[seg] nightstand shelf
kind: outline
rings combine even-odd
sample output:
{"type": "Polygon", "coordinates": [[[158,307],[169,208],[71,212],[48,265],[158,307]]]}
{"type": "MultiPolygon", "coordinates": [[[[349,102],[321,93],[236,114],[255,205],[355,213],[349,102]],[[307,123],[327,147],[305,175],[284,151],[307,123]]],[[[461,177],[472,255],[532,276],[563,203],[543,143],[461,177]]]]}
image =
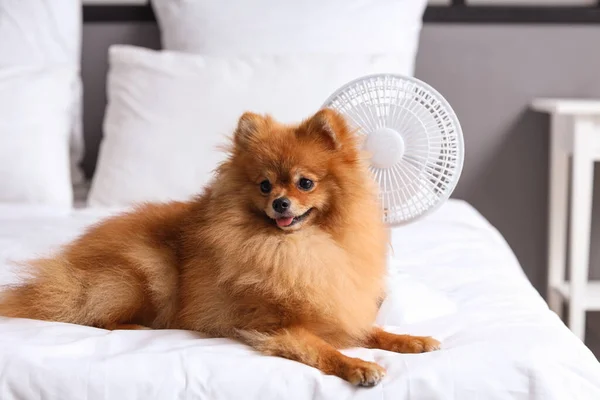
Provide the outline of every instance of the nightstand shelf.
{"type": "Polygon", "coordinates": [[[533,109],[550,114],[551,118],[550,141],[550,183],[549,206],[548,259],[548,302],[551,309],[562,317],[563,300],[567,302],[569,307],[569,317],[567,324],[574,334],[584,341],[586,311],[600,310],[600,282],[588,282],[594,163],[600,160],[600,100],[552,99],[537,99],[532,104],[533,109]],[[570,281],[565,280],[567,261],[567,242],[569,253],[570,281]],[[569,182],[571,202],[569,206],[569,182]],[[572,234],[567,238],[568,229],[572,234]]]}
{"type": "MultiPolygon", "coordinates": [[[[586,286],[585,291],[585,295],[582,301],[585,309],[589,311],[600,311],[600,282],[589,282],[586,286]]],[[[551,289],[556,291],[563,299],[568,302],[570,297],[570,285],[568,281],[564,281],[556,287],[551,289]]]]}

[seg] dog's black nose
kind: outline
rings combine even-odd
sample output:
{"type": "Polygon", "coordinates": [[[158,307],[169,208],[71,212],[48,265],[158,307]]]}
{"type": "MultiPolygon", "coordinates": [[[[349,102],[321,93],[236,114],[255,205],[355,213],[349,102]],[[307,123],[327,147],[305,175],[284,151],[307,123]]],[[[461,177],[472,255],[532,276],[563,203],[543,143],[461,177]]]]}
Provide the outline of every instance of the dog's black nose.
{"type": "Polygon", "coordinates": [[[287,211],[290,207],[291,203],[289,199],[285,197],[281,197],[274,200],[272,205],[274,210],[279,213],[283,213],[287,211]]]}

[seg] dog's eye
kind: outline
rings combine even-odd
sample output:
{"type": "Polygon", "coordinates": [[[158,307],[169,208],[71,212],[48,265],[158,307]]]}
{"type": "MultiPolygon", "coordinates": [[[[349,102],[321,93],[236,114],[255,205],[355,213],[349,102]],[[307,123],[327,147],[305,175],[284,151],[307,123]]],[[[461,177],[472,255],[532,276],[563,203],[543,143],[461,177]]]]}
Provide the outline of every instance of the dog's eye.
{"type": "Polygon", "coordinates": [[[303,190],[311,190],[314,185],[313,181],[309,179],[305,178],[301,178],[298,183],[299,188],[303,190]]]}
{"type": "Polygon", "coordinates": [[[265,180],[260,183],[260,189],[262,193],[266,194],[270,192],[272,188],[272,187],[269,181],[267,180],[265,180]]]}

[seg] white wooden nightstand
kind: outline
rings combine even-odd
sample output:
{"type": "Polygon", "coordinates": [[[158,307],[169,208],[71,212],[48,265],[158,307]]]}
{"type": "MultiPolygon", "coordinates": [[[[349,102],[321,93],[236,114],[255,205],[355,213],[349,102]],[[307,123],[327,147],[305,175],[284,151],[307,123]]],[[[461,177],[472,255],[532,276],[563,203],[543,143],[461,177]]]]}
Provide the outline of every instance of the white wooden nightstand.
{"type": "Polygon", "coordinates": [[[562,318],[562,302],[567,301],[569,305],[569,316],[567,324],[573,333],[584,341],[586,311],[600,310],[600,282],[588,282],[594,163],[600,160],[600,100],[536,99],[532,104],[532,108],[538,111],[549,113],[551,117],[550,158],[549,224],[548,247],[548,300],[550,308],[562,318]],[[569,282],[565,279],[567,228],[571,228],[568,240],[570,275],[569,282]],[[569,181],[571,181],[571,200],[569,208],[569,181]],[[569,157],[572,157],[571,172],[569,177],[569,157]]]}

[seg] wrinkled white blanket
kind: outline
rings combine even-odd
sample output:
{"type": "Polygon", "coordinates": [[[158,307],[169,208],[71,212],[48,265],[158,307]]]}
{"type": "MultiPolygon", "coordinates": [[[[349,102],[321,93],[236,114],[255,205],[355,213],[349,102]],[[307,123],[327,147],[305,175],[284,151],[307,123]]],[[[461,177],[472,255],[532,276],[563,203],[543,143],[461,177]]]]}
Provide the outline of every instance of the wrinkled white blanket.
{"type": "MultiPolygon", "coordinates": [[[[527,280],[513,254],[497,231],[466,203],[452,200],[428,217],[410,225],[393,229],[394,254],[391,259],[390,296],[382,308],[378,321],[391,331],[435,336],[443,342],[443,349],[437,352],[417,355],[406,355],[368,349],[346,349],[345,353],[379,362],[389,371],[381,384],[373,388],[356,388],[333,376],[325,376],[317,370],[289,360],[259,355],[248,347],[226,339],[206,339],[190,332],[170,330],[156,331],[109,331],[75,325],[16,319],[0,318],[0,399],[54,399],[58,400],[137,399],[348,399],[487,399],[528,399],[551,400],[600,399],[600,365],[591,353],[549,309],[527,280]]],[[[68,212],[22,206],[0,206],[0,282],[14,280],[8,261],[41,255],[72,238],[110,211],[85,209],[68,212]]]]}

